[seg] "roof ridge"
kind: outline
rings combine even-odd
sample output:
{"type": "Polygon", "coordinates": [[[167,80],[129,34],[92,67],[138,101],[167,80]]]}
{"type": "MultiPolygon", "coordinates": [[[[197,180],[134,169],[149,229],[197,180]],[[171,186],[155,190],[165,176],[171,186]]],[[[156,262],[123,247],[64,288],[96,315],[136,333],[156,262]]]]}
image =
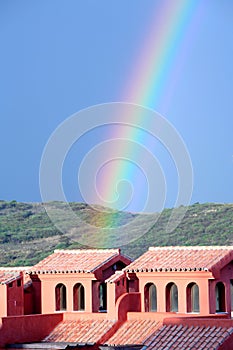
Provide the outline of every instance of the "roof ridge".
{"type": "Polygon", "coordinates": [[[221,250],[233,250],[233,246],[221,246],[215,245],[217,246],[211,245],[213,246],[173,246],[151,247],[150,246],[148,250],[150,251],[163,250],[171,250],[169,249],[176,250],[204,250],[202,249],[209,250],[216,250],[214,249],[221,250]]]}
{"type": "Polygon", "coordinates": [[[9,271],[15,272],[20,271],[18,272],[22,271],[22,272],[27,270],[28,269],[29,269],[33,266],[21,266],[19,267],[0,267],[0,271],[7,271],[11,272],[9,271]]]}
{"type": "Polygon", "coordinates": [[[121,250],[119,249],[76,249],[72,250],[66,249],[55,249],[54,252],[55,253],[75,254],[88,253],[109,253],[115,253],[120,254],[121,250]]]}

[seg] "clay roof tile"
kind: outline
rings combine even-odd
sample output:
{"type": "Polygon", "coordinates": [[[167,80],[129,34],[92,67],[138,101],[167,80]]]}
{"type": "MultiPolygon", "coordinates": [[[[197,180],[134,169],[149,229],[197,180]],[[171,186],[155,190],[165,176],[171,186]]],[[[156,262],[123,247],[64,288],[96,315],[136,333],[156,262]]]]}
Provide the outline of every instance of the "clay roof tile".
{"type": "Polygon", "coordinates": [[[116,256],[120,255],[120,249],[80,249],[76,250],[55,250],[53,254],[50,255],[31,268],[28,273],[74,273],[78,272],[87,273],[91,273],[93,272],[116,256]]]}
{"type": "Polygon", "coordinates": [[[201,327],[195,326],[190,327],[181,325],[177,326],[166,325],[157,330],[151,335],[148,337],[144,343],[145,346],[147,346],[147,350],[158,349],[162,350],[169,349],[180,349],[184,350],[195,349],[199,349],[216,350],[231,336],[232,332],[225,328],[219,327],[201,327]],[[211,331],[212,336],[205,337],[211,331]]]}
{"type": "Polygon", "coordinates": [[[124,271],[131,272],[161,271],[165,272],[170,271],[212,271],[217,268],[221,268],[229,262],[233,260],[233,246],[203,246],[181,247],[177,247],[150,247],[148,251],[141,256],[125,268],[124,271]]]}
{"type": "Polygon", "coordinates": [[[67,320],[63,321],[56,326],[53,330],[43,341],[47,343],[60,342],[67,342],[80,344],[82,343],[87,344],[93,344],[98,342],[104,334],[110,330],[114,325],[116,321],[110,320],[102,320],[86,319],[82,320],[81,319],[77,320],[67,320]]]}
{"type": "Polygon", "coordinates": [[[108,345],[112,345],[139,344],[143,344],[143,343],[146,339],[150,335],[155,332],[155,330],[161,327],[161,323],[157,321],[153,320],[127,320],[116,332],[107,342],[108,345]]]}

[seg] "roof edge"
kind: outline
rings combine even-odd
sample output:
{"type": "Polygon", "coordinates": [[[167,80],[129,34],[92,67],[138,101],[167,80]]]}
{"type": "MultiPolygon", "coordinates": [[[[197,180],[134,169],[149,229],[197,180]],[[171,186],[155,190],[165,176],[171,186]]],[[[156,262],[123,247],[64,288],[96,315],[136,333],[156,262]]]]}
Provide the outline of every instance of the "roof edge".
{"type": "Polygon", "coordinates": [[[209,250],[213,250],[217,249],[222,250],[233,250],[233,246],[217,246],[211,245],[213,246],[171,246],[153,247],[149,247],[148,251],[165,250],[170,250],[168,249],[177,250],[204,250],[202,249],[209,250]]]}
{"type": "Polygon", "coordinates": [[[104,249],[76,249],[72,250],[66,249],[55,249],[54,252],[55,253],[75,254],[78,254],[86,252],[91,253],[104,253],[108,252],[111,253],[115,253],[120,254],[121,250],[120,248],[118,249],[106,249],[102,248],[104,249]]]}

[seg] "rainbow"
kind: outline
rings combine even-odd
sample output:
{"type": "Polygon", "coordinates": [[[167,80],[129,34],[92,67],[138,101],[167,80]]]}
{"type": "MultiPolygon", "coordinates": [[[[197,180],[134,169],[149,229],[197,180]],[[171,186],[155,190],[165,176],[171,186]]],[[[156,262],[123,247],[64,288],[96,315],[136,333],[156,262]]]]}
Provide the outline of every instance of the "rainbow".
{"type": "MultiPolygon", "coordinates": [[[[166,0],[157,2],[148,28],[145,34],[145,39],[139,46],[138,53],[133,61],[133,66],[131,71],[126,79],[125,87],[122,91],[122,101],[128,102],[158,110],[162,108],[164,110],[168,105],[172,97],[176,84],[178,78],[189,52],[189,46],[193,39],[202,13],[201,9],[201,1],[197,0],[166,0]]],[[[113,163],[105,178],[101,173],[97,187],[100,191],[101,197],[105,199],[106,206],[122,210],[122,208],[117,207],[117,196],[116,183],[122,179],[136,184],[136,189],[139,193],[137,203],[134,203],[135,207],[141,207],[139,202],[143,195],[140,191],[142,187],[142,180],[139,176],[135,181],[135,170],[129,162],[126,165],[122,160],[120,166],[118,162],[113,163]]],[[[155,146],[152,139],[135,128],[123,128],[114,126],[108,136],[115,139],[119,138],[133,140],[150,149],[150,145],[155,146]]],[[[96,218],[102,222],[104,227],[108,226],[115,222],[115,228],[120,222],[120,217],[113,218],[115,214],[99,212],[96,218]]],[[[106,246],[111,242],[111,238],[108,234],[103,232],[99,235],[99,244],[106,246]]],[[[131,152],[135,154],[135,149],[122,149],[122,154],[131,152]]],[[[136,118],[144,122],[144,116],[139,113],[136,118]]],[[[112,151],[111,147],[106,151],[110,160],[112,151]]],[[[143,154],[137,153],[138,159],[143,158],[143,154]]]]}
{"type": "MultiPolygon", "coordinates": [[[[147,30],[145,34],[145,40],[139,46],[137,57],[133,62],[133,68],[126,80],[126,86],[123,90],[122,99],[143,106],[158,110],[160,106],[166,107],[171,97],[180,74],[185,60],[189,52],[189,46],[192,42],[202,14],[201,0],[174,0],[170,1],[164,0],[156,4],[147,30]]],[[[120,165],[115,162],[107,173],[107,177],[99,187],[102,192],[102,197],[109,201],[109,203],[113,202],[116,197],[116,187],[117,179],[125,178],[129,181],[135,174],[131,164],[125,165],[120,165]]],[[[121,138],[138,141],[150,149],[153,141],[149,136],[134,128],[119,127],[113,127],[114,131],[110,136],[116,138],[121,138]]],[[[145,117],[139,113],[136,118],[146,123],[143,119],[145,117]]],[[[138,179],[137,191],[140,191],[140,180],[138,179]]],[[[129,153],[127,149],[123,149],[122,154],[129,153]]],[[[109,150],[110,158],[112,150],[111,146],[109,150]]],[[[139,203],[135,203],[135,207],[139,207],[139,203]]],[[[138,154],[138,158],[143,157],[143,155],[138,154]]],[[[133,148],[132,154],[136,152],[133,148]]],[[[115,208],[117,210],[117,200],[115,208]]]]}
{"type": "Polygon", "coordinates": [[[166,106],[175,88],[178,77],[189,51],[190,45],[193,41],[202,13],[202,3],[198,0],[175,0],[169,1],[165,0],[157,3],[148,29],[146,33],[144,42],[140,45],[138,54],[133,64],[133,67],[122,94],[122,99],[158,110],[158,105],[166,106]]]}

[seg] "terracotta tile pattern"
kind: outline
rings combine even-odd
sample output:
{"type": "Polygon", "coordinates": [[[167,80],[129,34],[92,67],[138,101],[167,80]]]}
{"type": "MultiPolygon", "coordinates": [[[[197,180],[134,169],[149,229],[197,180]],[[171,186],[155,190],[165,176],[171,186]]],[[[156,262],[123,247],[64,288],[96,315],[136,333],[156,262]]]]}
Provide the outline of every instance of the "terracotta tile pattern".
{"type": "Polygon", "coordinates": [[[153,320],[127,320],[116,332],[106,343],[109,345],[136,345],[143,344],[148,337],[150,335],[154,333],[157,328],[161,327],[161,323],[157,321],[153,320]]]}
{"type": "Polygon", "coordinates": [[[147,339],[144,343],[146,349],[149,350],[155,349],[164,350],[170,349],[191,350],[215,350],[219,349],[220,345],[224,343],[230,336],[233,332],[233,328],[211,327],[201,327],[195,326],[189,327],[181,325],[167,325],[162,327],[156,332],[147,339]]]}
{"type": "Polygon", "coordinates": [[[20,277],[20,271],[22,271],[23,270],[19,267],[16,268],[12,267],[1,267],[0,270],[0,284],[5,284],[9,283],[14,280],[20,277]]]}
{"type": "Polygon", "coordinates": [[[108,331],[112,328],[116,321],[108,320],[92,320],[68,320],[64,321],[57,325],[54,329],[42,342],[61,342],[82,343],[95,343],[108,331]]]}
{"type": "Polygon", "coordinates": [[[55,250],[54,253],[47,257],[41,261],[28,271],[29,273],[56,272],[90,272],[94,272],[95,270],[114,257],[120,254],[120,249],[81,249],[79,250],[55,250]]]}
{"type": "Polygon", "coordinates": [[[191,247],[152,247],[145,253],[125,268],[124,270],[130,272],[142,272],[153,271],[157,272],[164,271],[212,271],[216,266],[220,268],[232,260],[233,260],[233,246],[217,246],[207,247],[193,246],[191,247]]]}

